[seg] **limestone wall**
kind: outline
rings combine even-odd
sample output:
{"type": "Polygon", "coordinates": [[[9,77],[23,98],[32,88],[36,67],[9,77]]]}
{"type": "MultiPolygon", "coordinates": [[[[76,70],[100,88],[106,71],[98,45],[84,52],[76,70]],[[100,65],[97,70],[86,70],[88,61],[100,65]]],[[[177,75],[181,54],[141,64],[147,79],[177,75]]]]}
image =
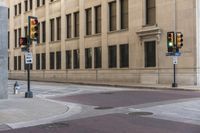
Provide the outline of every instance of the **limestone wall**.
{"type": "Polygon", "coordinates": [[[8,78],[7,63],[8,58],[7,53],[7,42],[8,42],[7,40],[8,36],[7,38],[8,26],[8,21],[7,16],[8,10],[3,1],[0,1],[0,99],[4,99],[8,98],[8,94],[7,89],[8,86],[7,83],[8,78]]]}

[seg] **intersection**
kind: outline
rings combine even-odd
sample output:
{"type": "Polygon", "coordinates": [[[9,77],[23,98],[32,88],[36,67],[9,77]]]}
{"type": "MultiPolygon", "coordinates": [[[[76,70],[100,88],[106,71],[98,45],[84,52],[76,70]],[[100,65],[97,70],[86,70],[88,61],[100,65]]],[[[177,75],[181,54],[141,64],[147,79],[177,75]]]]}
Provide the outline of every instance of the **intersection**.
{"type": "Polygon", "coordinates": [[[0,128],[2,132],[6,132],[10,133],[14,132],[18,133],[29,132],[36,132],[40,133],[51,132],[69,132],[86,133],[90,132],[101,133],[108,133],[112,132],[119,133],[125,132],[126,133],[132,132],[137,133],[145,132],[147,131],[151,133],[159,132],[166,133],[188,133],[189,131],[192,133],[198,133],[200,129],[200,104],[200,91],[169,90],[149,89],[132,88],[97,86],[77,85],[73,84],[61,83],[35,82],[31,82],[31,88],[34,95],[34,99],[24,99],[24,92],[26,92],[26,81],[18,81],[21,87],[20,94],[13,95],[13,85],[15,81],[9,81],[9,99],[0,102],[0,107],[5,109],[0,111],[0,115],[4,116],[4,122],[2,118],[0,128]]]}

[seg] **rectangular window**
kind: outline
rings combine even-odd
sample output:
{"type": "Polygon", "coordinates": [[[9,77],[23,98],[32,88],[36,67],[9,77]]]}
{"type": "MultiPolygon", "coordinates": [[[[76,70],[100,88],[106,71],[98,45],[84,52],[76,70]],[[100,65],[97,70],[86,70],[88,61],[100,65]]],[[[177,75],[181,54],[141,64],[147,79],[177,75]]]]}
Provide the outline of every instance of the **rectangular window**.
{"type": "Polygon", "coordinates": [[[128,14],[128,0],[121,0],[121,29],[128,29],[128,17],[129,19],[128,14]]]}
{"type": "Polygon", "coordinates": [[[41,6],[40,5],[40,0],[37,0],[37,7],[41,6]]]}
{"type": "Polygon", "coordinates": [[[112,31],[115,31],[116,29],[116,25],[117,27],[116,22],[116,1],[109,3],[109,25],[110,29],[108,30],[112,31]]]}
{"type": "Polygon", "coordinates": [[[24,70],[27,70],[27,66],[28,67],[26,63],[25,54],[24,57],[24,70]]]}
{"type": "Polygon", "coordinates": [[[79,37],[79,12],[75,12],[77,13],[74,13],[74,37],[79,37]]]}
{"type": "Polygon", "coordinates": [[[108,50],[109,54],[109,68],[113,68],[117,67],[117,46],[109,46],[109,52],[108,50]]]}
{"type": "Polygon", "coordinates": [[[30,10],[32,10],[32,2],[33,4],[32,0],[28,1],[30,2],[30,10]]]}
{"type": "Polygon", "coordinates": [[[42,3],[44,6],[45,4],[45,0],[43,0],[42,3]]]}
{"type": "Polygon", "coordinates": [[[129,67],[129,45],[127,44],[122,44],[124,45],[120,45],[120,66],[121,68],[128,67],[129,67]]]}
{"type": "Polygon", "coordinates": [[[17,5],[14,6],[15,10],[15,16],[17,16],[17,5]]]}
{"type": "Polygon", "coordinates": [[[14,70],[17,70],[17,56],[14,56],[14,70]]]}
{"type": "Polygon", "coordinates": [[[101,6],[97,6],[96,8],[95,6],[95,32],[96,34],[101,33],[101,6]]]}
{"type": "Polygon", "coordinates": [[[17,39],[18,41],[17,36],[17,30],[14,30],[15,38],[15,48],[17,48],[17,39]]]}
{"type": "Polygon", "coordinates": [[[50,30],[51,32],[50,31],[51,37],[51,41],[54,41],[54,19],[51,19],[50,22],[50,30]]]}
{"type": "Polygon", "coordinates": [[[34,69],[33,68],[32,66],[34,66],[32,64],[27,64],[30,65],[30,70],[34,69]]]}
{"type": "Polygon", "coordinates": [[[55,68],[54,65],[55,64],[54,57],[54,52],[51,52],[50,55],[50,69],[54,69],[55,68]]]}
{"type": "Polygon", "coordinates": [[[91,68],[92,68],[92,49],[90,48],[86,48],[85,51],[85,67],[86,69],[91,68]]]}
{"type": "Polygon", "coordinates": [[[36,54],[36,70],[40,70],[40,54],[36,54]]]}
{"type": "Polygon", "coordinates": [[[25,34],[24,32],[25,36],[26,38],[28,34],[28,27],[26,25],[24,28],[24,29],[25,34]]]}
{"type": "Polygon", "coordinates": [[[24,2],[25,8],[25,12],[29,11],[28,10],[28,1],[26,0],[24,2]]]}
{"type": "Polygon", "coordinates": [[[57,22],[57,40],[61,40],[61,17],[57,17],[59,18],[56,18],[57,22]]]}
{"type": "Polygon", "coordinates": [[[21,70],[21,56],[18,56],[18,70],[21,70]]]}
{"type": "Polygon", "coordinates": [[[56,52],[56,69],[61,69],[61,52],[59,51],[60,52],[56,52]]]}
{"type": "Polygon", "coordinates": [[[150,41],[152,42],[145,42],[145,67],[156,67],[156,42],[154,41],[150,41]]]}
{"type": "Polygon", "coordinates": [[[8,32],[8,50],[10,47],[10,32],[8,32]]]}
{"type": "Polygon", "coordinates": [[[39,22],[38,24],[38,36],[37,43],[40,43],[40,27],[41,27],[39,22]]]}
{"type": "Polygon", "coordinates": [[[19,14],[21,14],[21,3],[18,4],[19,8],[19,14]]]}
{"type": "MultiPolygon", "coordinates": [[[[28,66],[28,64],[26,64],[26,58],[24,54],[24,70],[27,70],[28,66]]],[[[31,66],[30,65],[30,67],[31,67],[31,66]]]]}
{"type": "Polygon", "coordinates": [[[71,69],[71,52],[72,51],[68,50],[66,52],[66,69],[71,69]]]}
{"type": "Polygon", "coordinates": [[[70,14],[66,16],[67,22],[67,38],[71,38],[71,29],[72,31],[71,22],[71,14],[70,14]]]}
{"type": "Polygon", "coordinates": [[[86,12],[86,35],[91,35],[92,33],[92,9],[90,8],[91,9],[87,9],[86,12]]]}
{"type": "Polygon", "coordinates": [[[42,41],[43,43],[46,42],[46,24],[44,20],[42,23],[42,41]]]}
{"type": "Polygon", "coordinates": [[[21,35],[21,29],[22,28],[18,29],[18,48],[19,46],[19,42],[21,35]]]}
{"type": "Polygon", "coordinates": [[[80,67],[79,62],[79,50],[74,50],[73,52],[73,56],[74,62],[73,60],[74,64],[74,69],[78,69],[80,67]]]}
{"type": "Polygon", "coordinates": [[[44,53],[42,53],[42,70],[45,70],[46,68],[46,54],[44,53]]]}
{"type": "Polygon", "coordinates": [[[149,25],[154,25],[156,22],[156,7],[155,2],[157,1],[153,0],[146,0],[146,24],[149,25]]]}
{"type": "Polygon", "coordinates": [[[101,47],[98,47],[94,48],[94,67],[97,68],[101,68],[102,66],[102,52],[101,47]]]}

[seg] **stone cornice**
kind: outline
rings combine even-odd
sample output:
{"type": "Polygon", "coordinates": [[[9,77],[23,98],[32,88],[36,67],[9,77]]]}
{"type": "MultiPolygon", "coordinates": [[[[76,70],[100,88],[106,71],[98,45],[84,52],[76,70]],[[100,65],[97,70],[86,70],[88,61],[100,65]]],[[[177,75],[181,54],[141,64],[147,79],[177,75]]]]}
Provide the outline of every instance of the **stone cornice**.
{"type": "Polygon", "coordinates": [[[154,26],[144,26],[136,32],[137,34],[140,38],[142,40],[146,38],[150,38],[155,37],[159,40],[156,41],[160,41],[161,34],[162,32],[161,33],[161,28],[156,25],[152,25],[154,26]]]}

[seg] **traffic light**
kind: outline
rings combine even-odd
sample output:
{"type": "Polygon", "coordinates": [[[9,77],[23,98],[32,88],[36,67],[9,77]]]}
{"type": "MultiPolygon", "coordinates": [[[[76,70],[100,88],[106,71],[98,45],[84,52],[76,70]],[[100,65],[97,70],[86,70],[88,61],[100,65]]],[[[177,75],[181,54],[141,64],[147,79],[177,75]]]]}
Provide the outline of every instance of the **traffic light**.
{"type": "Polygon", "coordinates": [[[167,35],[167,44],[168,52],[173,52],[173,51],[175,47],[175,33],[173,32],[168,32],[167,35]]]}
{"type": "Polygon", "coordinates": [[[28,22],[29,24],[29,34],[30,40],[37,41],[38,39],[38,21],[37,17],[35,17],[29,16],[28,22]]]}
{"type": "Polygon", "coordinates": [[[181,32],[177,32],[176,35],[176,39],[177,49],[179,49],[183,47],[183,34],[181,32]]]}
{"type": "Polygon", "coordinates": [[[27,38],[25,37],[20,37],[19,40],[19,45],[22,49],[22,47],[27,46],[27,38]]]}

